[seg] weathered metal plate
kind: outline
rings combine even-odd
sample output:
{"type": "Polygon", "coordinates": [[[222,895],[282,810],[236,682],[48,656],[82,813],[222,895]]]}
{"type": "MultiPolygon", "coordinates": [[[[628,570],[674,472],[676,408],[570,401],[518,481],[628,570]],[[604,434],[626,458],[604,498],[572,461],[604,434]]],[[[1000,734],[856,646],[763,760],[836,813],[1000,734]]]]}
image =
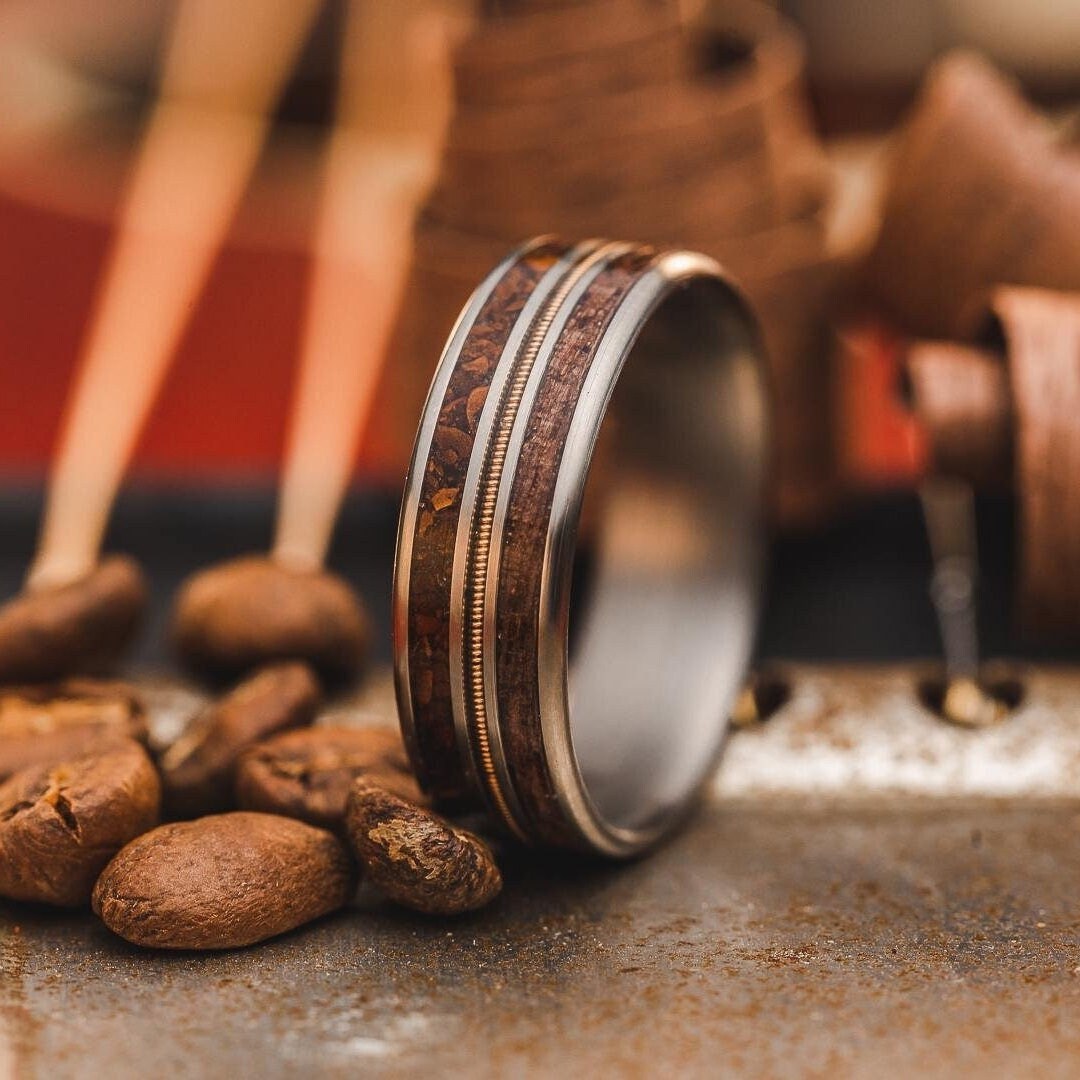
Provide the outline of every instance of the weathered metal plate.
{"type": "Polygon", "coordinates": [[[1066,765],[1057,748],[1073,742],[1080,674],[1036,672],[1014,731],[964,732],[939,725],[908,692],[911,670],[852,672],[797,669],[790,704],[764,727],[735,736],[710,802],[679,837],[649,858],[627,866],[517,856],[507,864],[508,890],[492,910],[457,921],[422,920],[364,896],[355,909],[259,947],[222,955],[152,955],[124,945],[92,918],[0,906],[0,1077],[141,1077],[153,1073],[203,1077],[370,1076],[831,1076],[1072,1076],[1080,1065],[1080,802],[1062,798],[1066,765]],[[1028,781],[1004,800],[1002,784],[972,785],[969,769],[948,766],[956,754],[968,762],[1026,760],[1028,781]],[[923,762],[923,781],[873,789],[882,776],[915,776],[913,761],[923,762]],[[856,769],[858,761],[884,762],[899,749],[906,766],[856,769]]]}
{"type": "Polygon", "coordinates": [[[835,802],[898,795],[920,798],[993,797],[1080,797],[1080,670],[1073,668],[1000,667],[1023,695],[1020,703],[1001,724],[976,731],[946,722],[920,700],[919,687],[935,669],[911,665],[902,667],[823,667],[790,666],[776,671],[789,684],[791,697],[777,714],[760,726],[741,732],[730,740],[714,786],[718,796],[766,799],[782,796],[816,796],[835,802]]]}

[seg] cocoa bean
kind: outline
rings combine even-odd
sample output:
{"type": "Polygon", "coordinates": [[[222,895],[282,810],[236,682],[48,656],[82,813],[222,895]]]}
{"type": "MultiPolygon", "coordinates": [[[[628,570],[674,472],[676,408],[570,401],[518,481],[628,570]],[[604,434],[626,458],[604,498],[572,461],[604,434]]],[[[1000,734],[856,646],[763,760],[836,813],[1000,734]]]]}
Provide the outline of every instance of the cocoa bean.
{"type": "Polygon", "coordinates": [[[344,580],[327,572],[300,572],[278,565],[264,557],[248,556],[206,570],[189,579],[179,595],[173,619],[173,640],[183,660],[194,668],[214,678],[232,678],[272,661],[296,659],[305,660],[328,679],[351,679],[361,667],[370,637],[368,621],[358,596],[344,580]]]}
{"type": "Polygon", "coordinates": [[[58,684],[14,687],[0,691],[0,781],[29,766],[57,763],[112,748],[131,739],[144,743],[148,736],[144,707],[134,689],[124,683],[83,679],[70,679],[58,684]]]}
{"type": "Polygon", "coordinates": [[[193,817],[232,808],[235,766],[244,752],[267,737],[281,731],[312,723],[321,700],[320,685],[311,669],[304,663],[290,662],[266,667],[236,686],[231,692],[202,711],[178,740],[161,755],[160,761],[167,811],[170,816],[193,817]]]}
{"type": "Polygon", "coordinates": [[[478,837],[440,817],[362,779],[354,782],[348,801],[346,824],[350,843],[366,874],[392,900],[421,912],[438,915],[453,915],[480,908],[495,899],[502,889],[502,877],[489,847],[478,837]]]}
{"type": "Polygon", "coordinates": [[[76,907],[87,902],[100,871],[123,845],[157,824],[160,801],[160,781],[144,748],[130,741],[112,750],[57,765],[35,766],[18,773],[0,787],[0,894],[10,899],[76,907]]]}
{"type": "Polygon", "coordinates": [[[395,729],[375,727],[338,728],[320,727],[284,733],[263,743],[246,753],[236,769],[236,800],[242,808],[277,813],[338,831],[343,825],[349,791],[354,780],[365,775],[385,789],[413,803],[424,804],[424,798],[412,774],[400,735],[395,729]]]}
{"type": "Polygon", "coordinates": [[[286,932],[346,905],[355,889],[354,867],[344,846],[332,834],[291,819],[258,813],[236,812],[160,826],[122,849],[102,872],[93,893],[93,910],[114,933],[139,946],[167,949],[225,949],[246,946],[286,932]]]}
{"type": "Polygon", "coordinates": [[[0,607],[0,683],[53,681],[75,673],[96,674],[113,666],[135,634],[146,603],[146,585],[137,563],[121,555],[104,559],[92,573],[76,583],[56,588],[44,588],[21,594],[0,607]]]}

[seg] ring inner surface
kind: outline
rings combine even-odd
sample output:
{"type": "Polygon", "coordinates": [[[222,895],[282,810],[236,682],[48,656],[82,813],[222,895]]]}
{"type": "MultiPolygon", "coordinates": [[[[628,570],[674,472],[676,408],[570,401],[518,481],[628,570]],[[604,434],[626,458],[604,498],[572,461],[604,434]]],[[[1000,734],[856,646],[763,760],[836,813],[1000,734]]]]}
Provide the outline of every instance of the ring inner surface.
{"type": "Polygon", "coordinates": [[[586,792],[598,816],[610,828],[628,830],[655,830],[680,811],[715,763],[752,644],[759,585],[761,499],[765,421],[759,362],[745,317],[724,283],[703,276],[679,285],[654,311],[630,353],[615,388],[594,449],[580,517],[569,618],[568,693],[571,740],[586,792]]]}

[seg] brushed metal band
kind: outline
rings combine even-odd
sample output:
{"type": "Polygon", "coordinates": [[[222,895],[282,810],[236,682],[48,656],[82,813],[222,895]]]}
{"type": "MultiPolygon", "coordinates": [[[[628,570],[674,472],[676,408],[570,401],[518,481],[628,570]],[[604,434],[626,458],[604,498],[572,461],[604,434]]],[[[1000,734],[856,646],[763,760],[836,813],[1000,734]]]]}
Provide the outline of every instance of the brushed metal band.
{"type": "Polygon", "coordinates": [[[554,242],[536,240],[506,261],[478,290],[451,337],[425,411],[402,510],[394,593],[395,665],[403,728],[421,783],[443,800],[482,802],[521,839],[626,857],[649,846],[677,823],[714,764],[749,656],[756,619],[761,543],[760,510],[766,428],[760,352],[754,321],[715,263],[701,256],[598,241],[554,249],[542,272],[520,279],[521,261],[554,242]],[[574,572],[586,555],[593,568],[591,586],[584,591],[574,572]],[[516,298],[511,320],[497,296],[516,298]],[[486,371],[483,388],[472,387],[469,375],[486,371]]]}

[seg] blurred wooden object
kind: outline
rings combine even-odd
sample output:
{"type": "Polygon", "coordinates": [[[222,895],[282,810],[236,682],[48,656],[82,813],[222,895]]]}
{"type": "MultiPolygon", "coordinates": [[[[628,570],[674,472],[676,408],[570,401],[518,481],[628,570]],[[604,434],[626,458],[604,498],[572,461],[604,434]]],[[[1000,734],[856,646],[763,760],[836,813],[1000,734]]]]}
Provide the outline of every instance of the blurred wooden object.
{"type": "Polygon", "coordinates": [[[462,108],[528,105],[586,94],[603,94],[677,78],[687,70],[678,6],[668,0],[579,0],[549,5],[539,0],[526,0],[518,3],[485,4],[482,30],[460,45],[455,64],[455,96],[462,108]]]}
{"type": "Polygon", "coordinates": [[[1012,86],[986,62],[968,53],[951,53],[931,70],[912,114],[896,145],[881,213],[881,232],[865,266],[865,280],[875,299],[909,332],[923,336],[965,339],[977,330],[992,288],[1001,282],[1068,290],[1080,288],[1080,157],[1061,142],[1046,120],[1028,107],[1012,86]]]}
{"type": "Polygon", "coordinates": [[[1009,394],[1009,372],[1003,357],[986,349],[953,342],[921,341],[911,346],[906,360],[915,410],[929,436],[933,468],[940,474],[967,479],[982,489],[1007,487],[1011,477],[1013,416],[1009,394]]]}
{"type": "Polygon", "coordinates": [[[993,307],[1003,327],[1008,348],[1010,383],[1016,417],[1015,442],[1017,490],[1020,502],[1020,579],[1021,617],[1026,628],[1042,635],[1080,636],[1080,293],[1063,294],[1046,290],[1006,288],[995,291],[993,307]]]}
{"type": "Polygon", "coordinates": [[[527,0],[497,6],[459,50],[455,66],[456,105],[437,183],[418,222],[406,317],[399,321],[390,365],[404,460],[431,374],[454,320],[475,284],[510,248],[531,234],[556,233],[571,238],[602,236],[692,247],[717,257],[743,286],[762,321],[770,353],[777,437],[775,506],[786,520],[808,521],[822,516],[835,493],[826,315],[849,260],[827,247],[825,220],[833,181],[809,119],[803,85],[804,59],[800,39],[770,7],[747,0],[707,4],[695,22],[684,26],[676,0],[585,0],[556,4],[527,0]],[[657,64],[639,63],[635,51],[656,52],[657,64]]]}
{"type": "Polygon", "coordinates": [[[918,342],[910,348],[907,359],[915,410],[930,441],[935,473],[962,478],[984,488],[1002,488],[1011,482],[1018,497],[1018,589],[1023,630],[1037,636],[1080,637],[1080,422],[1080,294],[1005,285],[993,290],[988,310],[1001,332],[1003,353],[952,342],[918,342]]]}
{"type": "Polygon", "coordinates": [[[1040,635],[1080,637],[1080,309],[1080,162],[1067,127],[1055,128],[1022,100],[1011,84],[980,57],[953,52],[931,69],[917,105],[894,147],[880,212],[880,232],[862,271],[869,293],[902,331],[934,340],[919,340],[909,348],[906,362],[915,412],[930,443],[933,471],[992,489],[1013,486],[1018,497],[1019,595],[1023,628],[1040,635]]]}
{"type": "Polygon", "coordinates": [[[222,6],[209,0],[185,0],[178,9],[165,60],[161,100],[149,122],[130,183],[87,341],[81,371],[72,389],[68,411],[51,474],[39,549],[27,581],[30,588],[58,586],[84,578],[96,564],[108,516],[123,474],[176,345],[264,141],[271,109],[319,0],[247,0],[222,6]]]}

